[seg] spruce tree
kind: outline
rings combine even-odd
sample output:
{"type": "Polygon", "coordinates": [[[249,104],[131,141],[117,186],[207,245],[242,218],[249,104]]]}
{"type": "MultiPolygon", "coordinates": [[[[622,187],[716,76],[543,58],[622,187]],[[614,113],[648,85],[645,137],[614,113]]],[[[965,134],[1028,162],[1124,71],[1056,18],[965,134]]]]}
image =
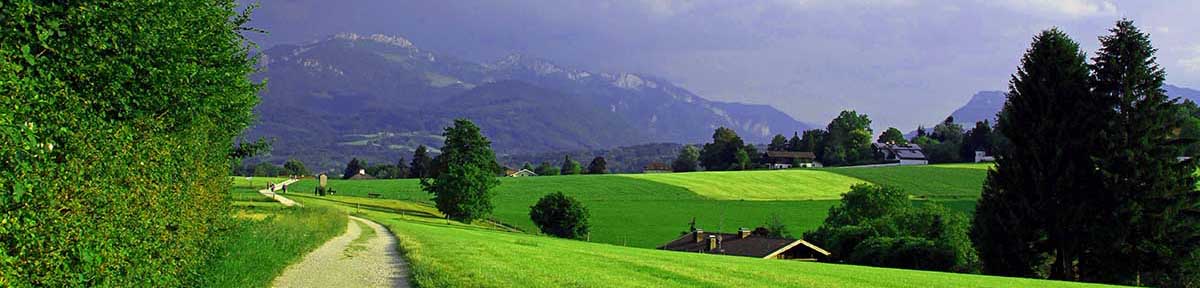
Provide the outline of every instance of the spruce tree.
{"type": "Polygon", "coordinates": [[[1128,20],[1120,20],[1110,31],[1110,35],[1100,37],[1101,47],[1093,61],[1091,82],[1094,94],[1108,103],[1113,114],[1107,132],[1107,140],[1096,144],[1106,144],[1107,152],[1098,154],[1105,186],[1097,196],[1103,206],[1097,207],[1103,222],[1089,243],[1093,248],[1081,264],[1080,272],[1084,280],[1111,283],[1179,287],[1200,284],[1200,272],[1187,265],[1188,260],[1196,260],[1192,254],[1200,244],[1197,233],[1200,226],[1196,213],[1184,212],[1200,207],[1195,190],[1195,166],[1192,161],[1178,161],[1186,144],[1177,138],[1181,125],[1176,102],[1164,93],[1165,72],[1156,62],[1149,36],[1142,32],[1128,20]]]}
{"type": "Polygon", "coordinates": [[[802,141],[798,133],[794,132],[793,137],[791,137],[788,141],[787,146],[787,150],[789,151],[798,152],[803,150],[802,141]]]}
{"type": "Polygon", "coordinates": [[[366,169],[367,165],[365,161],[360,160],[356,158],[352,158],[352,160],[346,164],[348,165],[344,169],[342,177],[344,179],[348,179],[356,175],[361,171],[366,169]]]}
{"type": "Polygon", "coordinates": [[[1021,65],[1011,79],[1006,103],[999,116],[998,131],[1009,139],[1009,145],[998,152],[996,168],[988,173],[977,208],[971,234],[980,255],[985,273],[1012,276],[1034,277],[1047,274],[1054,279],[1075,280],[1076,262],[1083,250],[1082,241],[1089,230],[1103,228],[1094,226],[1090,219],[1095,214],[1091,194],[1098,190],[1099,174],[1091,158],[1095,154],[1099,136],[1105,125],[1105,104],[1091,96],[1088,85],[1089,74],[1084,55],[1080,52],[1078,44],[1058,29],[1051,29],[1037,35],[1021,61],[1021,65]],[[1042,270],[1047,261],[1052,261],[1048,272],[1042,270]]]}
{"type": "Polygon", "coordinates": [[[587,171],[588,174],[603,174],[607,173],[608,168],[607,167],[607,163],[606,159],[600,156],[597,156],[589,163],[587,171]]]}
{"type": "Polygon", "coordinates": [[[563,162],[562,162],[560,170],[562,175],[576,175],[581,174],[582,171],[580,163],[571,159],[569,155],[566,155],[563,162]]]}
{"type": "Polygon", "coordinates": [[[492,188],[500,184],[494,173],[495,156],[489,140],[483,136],[478,126],[465,119],[455,119],[454,126],[444,129],[445,144],[439,157],[441,164],[445,165],[445,170],[430,181],[422,180],[422,189],[432,194],[436,207],[449,218],[465,223],[486,217],[494,210],[491,199],[494,194],[492,188]]]}
{"type": "Polygon", "coordinates": [[[411,170],[410,177],[415,178],[428,178],[433,167],[433,163],[432,159],[428,154],[426,146],[420,145],[414,152],[411,164],[410,163],[411,170]]]}

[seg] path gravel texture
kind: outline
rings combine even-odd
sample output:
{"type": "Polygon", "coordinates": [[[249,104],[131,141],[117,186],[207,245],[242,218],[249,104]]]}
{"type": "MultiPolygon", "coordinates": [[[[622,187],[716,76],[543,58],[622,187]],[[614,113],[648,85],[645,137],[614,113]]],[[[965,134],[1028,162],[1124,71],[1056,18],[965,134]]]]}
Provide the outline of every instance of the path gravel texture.
{"type": "Polygon", "coordinates": [[[265,196],[270,197],[285,206],[303,206],[303,205],[285,197],[280,195],[277,195],[274,191],[282,190],[282,186],[291,184],[298,181],[294,179],[289,179],[275,185],[275,190],[265,189],[259,190],[259,193],[265,196]]]}
{"type": "Polygon", "coordinates": [[[406,261],[397,253],[395,236],[380,224],[350,215],[346,233],[331,240],[309,254],[300,262],[289,267],[273,281],[272,287],[410,287],[406,261]],[[362,233],[364,229],[371,229],[376,233],[364,243],[353,243],[362,233]]]}

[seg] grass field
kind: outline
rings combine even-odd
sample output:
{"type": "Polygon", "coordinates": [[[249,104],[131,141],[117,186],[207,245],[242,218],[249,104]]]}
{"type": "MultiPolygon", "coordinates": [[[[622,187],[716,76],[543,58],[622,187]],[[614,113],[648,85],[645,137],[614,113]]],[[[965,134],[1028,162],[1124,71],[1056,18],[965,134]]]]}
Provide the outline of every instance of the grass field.
{"type": "Polygon", "coordinates": [[[347,221],[346,213],[338,209],[326,207],[285,207],[256,192],[259,188],[256,183],[236,182],[232,192],[234,228],[220,238],[219,254],[207,265],[200,278],[207,287],[265,287],[289,265],[298,261],[310,251],[343,232],[347,221]]]}
{"type": "Polygon", "coordinates": [[[739,171],[689,173],[639,174],[625,174],[621,176],[661,183],[684,188],[696,194],[706,198],[722,200],[833,200],[840,199],[842,194],[848,191],[851,185],[866,182],[859,179],[822,170],[792,169],[788,170],[739,171]]]}
{"type": "MultiPolygon", "coordinates": [[[[489,228],[466,225],[437,218],[398,214],[380,210],[366,210],[324,197],[298,197],[306,205],[339,205],[343,210],[384,224],[397,236],[405,256],[409,260],[414,284],[421,287],[765,287],[1068,287],[1102,287],[1086,284],[880,268],[845,265],[721,256],[633,248],[498,231],[489,228]]],[[[359,205],[388,206],[396,200],[374,199],[359,199],[359,205]]],[[[410,204],[403,207],[419,207],[424,205],[410,204]]]]}
{"type": "MultiPolygon", "coordinates": [[[[732,231],[740,227],[752,228],[763,225],[772,214],[778,214],[795,237],[819,226],[828,210],[851,185],[865,180],[874,183],[895,185],[917,195],[937,194],[943,197],[932,197],[930,201],[964,212],[972,211],[985,170],[977,168],[986,166],[970,164],[953,166],[895,167],[771,171],[715,172],[669,174],[596,175],[512,178],[504,178],[496,191],[494,219],[531,233],[538,231],[528,217],[529,208],[543,195],[559,191],[579,199],[591,211],[592,241],[619,245],[652,248],[678,237],[694,216],[699,227],[710,230],[732,231]],[[825,194],[829,200],[788,200],[825,194]],[[767,195],[775,195],[784,200],[762,200],[767,195]],[[753,194],[755,197],[738,197],[743,194],[753,194]],[[712,184],[697,185],[691,182],[712,184]],[[743,185],[754,188],[737,188],[743,185]]],[[[339,193],[333,198],[342,201],[353,201],[377,192],[387,199],[411,201],[430,206],[430,195],[420,189],[419,181],[412,179],[395,180],[364,180],[354,181],[330,180],[331,186],[339,193]]],[[[291,186],[292,195],[311,195],[316,181],[304,180],[291,186]]]]}

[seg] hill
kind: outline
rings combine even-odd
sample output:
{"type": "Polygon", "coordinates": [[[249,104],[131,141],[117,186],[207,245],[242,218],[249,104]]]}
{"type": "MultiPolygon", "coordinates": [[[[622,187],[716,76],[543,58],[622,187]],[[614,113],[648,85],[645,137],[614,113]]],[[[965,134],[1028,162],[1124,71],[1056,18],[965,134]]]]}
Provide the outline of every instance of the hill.
{"type": "MultiPolygon", "coordinates": [[[[996,121],[997,114],[1001,111],[1006,100],[1005,92],[999,91],[980,91],[971,97],[971,99],[964,105],[952,112],[950,116],[954,117],[956,123],[959,123],[968,128],[973,127],[974,123],[988,119],[993,125],[996,121]]],[[[1171,85],[1164,85],[1164,89],[1169,96],[1189,100],[1200,103],[1200,90],[1196,90],[1188,88],[1171,85]]],[[[926,129],[932,129],[933,124],[926,129]]]]}
{"type": "Polygon", "coordinates": [[[426,207],[415,206],[392,200],[364,199],[358,204],[382,207],[387,209],[365,209],[315,198],[298,198],[307,205],[338,205],[342,209],[385,224],[400,240],[399,247],[409,261],[415,285],[423,287],[1107,287],[1100,285],[1028,279],[894,269],[797,261],[772,260],[633,248],[498,231],[491,228],[465,225],[440,219],[426,207]]]}
{"type": "MultiPolygon", "coordinates": [[[[688,223],[694,219],[699,227],[712,231],[761,226],[773,215],[778,215],[792,233],[797,235],[820,225],[828,211],[853,184],[866,182],[898,186],[921,199],[920,203],[937,203],[964,212],[973,211],[986,170],[969,168],[987,167],[986,164],[862,168],[839,168],[808,170],[673,173],[665,174],[628,174],[503,178],[496,190],[494,219],[526,231],[538,231],[529,218],[529,208],[541,197],[552,192],[562,192],[579,200],[590,209],[592,226],[591,241],[645,248],[656,247],[676,237],[688,228],[688,223]]],[[[382,198],[427,203],[432,196],[420,189],[419,182],[413,179],[356,181],[330,180],[330,185],[338,191],[338,195],[364,197],[369,193],[380,193],[382,198]]],[[[291,186],[294,191],[313,191],[315,181],[302,181],[291,186]]]]}
{"type": "Polygon", "coordinates": [[[267,88],[261,95],[263,104],[258,107],[259,123],[245,133],[249,138],[264,137],[277,139],[273,153],[251,161],[267,160],[279,164],[288,158],[298,158],[317,171],[338,169],[352,157],[389,162],[410,154],[417,145],[438,146],[441,129],[455,117],[471,117],[492,140],[499,155],[553,151],[593,150],[655,142],[694,143],[710,138],[714,126],[731,127],[750,142],[766,142],[773,134],[800,131],[808,126],[769,106],[709,101],[662,78],[631,73],[600,73],[559,66],[549,61],[524,55],[512,55],[491,63],[476,63],[421,49],[403,37],[344,33],[305,44],[279,45],[263,51],[265,71],[254,77],[267,80],[267,88]]]}

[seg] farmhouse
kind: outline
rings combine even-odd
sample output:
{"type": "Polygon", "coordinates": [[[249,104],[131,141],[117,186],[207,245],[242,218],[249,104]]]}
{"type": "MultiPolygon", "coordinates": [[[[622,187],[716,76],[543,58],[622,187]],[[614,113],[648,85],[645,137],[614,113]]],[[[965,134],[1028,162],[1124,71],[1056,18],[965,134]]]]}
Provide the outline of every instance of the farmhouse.
{"type": "Polygon", "coordinates": [[[976,163],[989,162],[995,162],[995,157],[987,154],[986,152],[981,150],[976,150],[975,153],[974,162],[976,163]]]}
{"type": "Polygon", "coordinates": [[[506,173],[507,178],[508,177],[523,177],[536,176],[538,175],[534,172],[527,169],[521,169],[516,171],[510,170],[506,173]]]}
{"type": "Polygon", "coordinates": [[[872,143],[875,150],[882,154],[885,161],[892,161],[897,162],[901,165],[925,165],[929,163],[921,147],[915,144],[907,144],[903,145],[897,144],[872,143]]]}
{"type": "Polygon", "coordinates": [[[741,228],[736,234],[724,233],[707,233],[702,230],[698,229],[659,247],[657,249],[676,251],[751,257],[769,259],[815,260],[829,256],[830,253],[819,247],[804,240],[794,239],[772,238],[757,234],[746,228],[741,228]]]}
{"type": "Polygon", "coordinates": [[[643,173],[667,173],[672,172],[671,167],[661,162],[653,162],[644,166],[643,173]]]}
{"type": "Polygon", "coordinates": [[[347,179],[352,180],[365,180],[374,179],[376,178],[370,175],[365,172],[365,169],[360,169],[358,173],[347,179]]]}
{"type": "Polygon", "coordinates": [[[771,169],[786,169],[794,167],[802,167],[809,168],[820,165],[814,165],[816,157],[814,153],[810,152],[775,151],[768,151],[766,157],[771,169]]]}

